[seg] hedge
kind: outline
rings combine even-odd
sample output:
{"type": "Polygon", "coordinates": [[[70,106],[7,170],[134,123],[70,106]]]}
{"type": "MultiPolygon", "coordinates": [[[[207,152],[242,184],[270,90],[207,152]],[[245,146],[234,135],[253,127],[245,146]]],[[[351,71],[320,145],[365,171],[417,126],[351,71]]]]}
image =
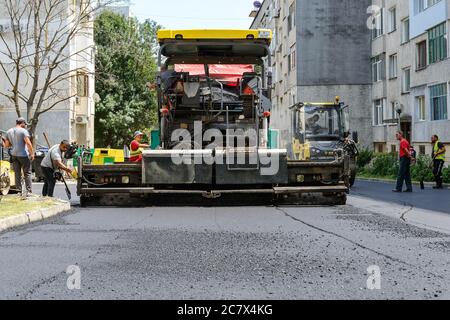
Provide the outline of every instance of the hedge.
{"type": "MultiPolygon", "coordinates": [[[[358,174],[362,176],[378,178],[390,178],[394,179],[397,177],[399,169],[399,161],[398,154],[394,153],[380,153],[376,154],[369,150],[361,150],[358,160],[358,174]]],[[[421,181],[422,179],[426,182],[434,182],[434,177],[432,171],[432,158],[427,155],[419,155],[415,164],[411,166],[411,176],[414,181],[421,181]]],[[[450,183],[450,166],[443,169],[443,175],[444,183],[450,183]]]]}

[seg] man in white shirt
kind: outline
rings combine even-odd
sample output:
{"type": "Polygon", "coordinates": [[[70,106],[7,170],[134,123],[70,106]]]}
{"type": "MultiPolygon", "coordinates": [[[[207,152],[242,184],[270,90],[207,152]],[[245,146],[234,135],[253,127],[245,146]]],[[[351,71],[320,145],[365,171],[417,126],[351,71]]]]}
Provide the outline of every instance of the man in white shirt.
{"type": "Polygon", "coordinates": [[[56,181],[55,172],[61,170],[65,171],[71,175],[71,169],[66,166],[63,162],[63,153],[67,151],[70,146],[69,142],[64,139],[61,143],[50,148],[48,152],[42,161],[41,166],[44,177],[44,184],[42,192],[43,196],[53,197],[56,181]]]}

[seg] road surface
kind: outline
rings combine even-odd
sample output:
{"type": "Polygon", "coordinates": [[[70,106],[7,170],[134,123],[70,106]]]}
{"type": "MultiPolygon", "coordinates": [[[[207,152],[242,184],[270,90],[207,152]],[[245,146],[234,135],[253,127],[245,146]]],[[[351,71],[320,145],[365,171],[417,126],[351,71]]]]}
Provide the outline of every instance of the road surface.
{"type": "Polygon", "coordinates": [[[393,193],[392,191],[395,187],[395,183],[371,182],[361,181],[357,181],[354,190],[352,191],[352,195],[358,195],[377,200],[402,204],[406,203],[415,207],[428,210],[437,211],[450,214],[450,194],[449,190],[434,190],[428,185],[425,190],[420,190],[420,186],[414,186],[414,193],[393,193]]]}
{"type": "MultiPolygon", "coordinates": [[[[448,208],[442,209],[440,204],[427,197],[449,198],[450,190],[443,191],[438,195],[429,191],[419,195],[391,195],[389,185],[358,182],[347,206],[333,207],[228,207],[208,208],[199,207],[107,208],[75,208],[72,212],[56,218],[0,234],[0,298],[5,299],[450,299],[450,232],[437,229],[448,221],[448,208]],[[443,223],[430,223],[430,228],[420,224],[423,217],[443,223]],[[442,213],[433,213],[430,208],[438,208],[442,213]]],[[[58,186],[57,195],[64,198],[64,191],[58,186]]],[[[75,196],[73,204],[78,204],[75,196]]]]}

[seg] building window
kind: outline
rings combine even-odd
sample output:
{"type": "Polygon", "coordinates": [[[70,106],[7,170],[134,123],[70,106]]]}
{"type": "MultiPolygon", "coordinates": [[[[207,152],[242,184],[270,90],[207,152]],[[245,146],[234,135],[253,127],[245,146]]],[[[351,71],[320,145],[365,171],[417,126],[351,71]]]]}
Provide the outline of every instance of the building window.
{"type": "Polygon", "coordinates": [[[418,118],[419,121],[425,121],[426,119],[426,111],[425,96],[419,96],[417,97],[416,98],[416,102],[418,118]]]}
{"type": "Polygon", "coordinates": [[[419,154],[421,155],[425,155],[426,153],[426,147],[424,145],[420,145],[419,148],[419,154]]]}
{"type": "Polygon", "coordinates": [[[437,120],[447,120],[447,84],[445,83],[437,85],[434,86],[430,86],[430,96],[432,120],[436,121],[437,120]]]}
{"type": "Polygon", "coordinates": [[[373,122],[375,126],[378,126],[383,125],[384,121],[384,109],[383,104],[384,106],[384,101],[383,99],[379,99],[374,101],[374,105],[373,122]]]}
{"type": "Polygon", "coordinates": [[[409,18],[405,18],[407,19],[402,20],[402,35],[401,40],[402,44],[408,42],[409,42],[410,38],[410,23],[409,18]]]}
{"type": "Polygon", "coordinates": [[[391,145],[391,153],[397,153],[397,146],[395,145],[391,145]]]}
{"type": "Polygon", "coordinates": [[[397,54],[396,54],[389,56],[389,78],[392,79],[397,77],[397,74],[398,58],[397,54]]]}
{"type": "Polygon", "coordinates": [[[422,12],[434,5],[443,0],[415,0],[414,3],[414,10],[415,14],[421,13],[422,12]]]}
{"type": "Polygon", "coordinates": [[[397,18],[396,9],[394,6],[393,8],[389,9],[388,15],[388,32],[393,32],[397,29],[396,18],[397,18]]]}
{"type": "Polygon", "coordinates": [[[376,143],[375,142],[374,147],[375,152],[380,153],[384,153],[384,143],[376,143]]]}
{"type": "Polygon", "coordinates": [[[447,58],[447,49],[446,22],[433,28],[428,31],[429,45],[429,60],[430,64],[443,60],[447,58]]]}
{"type": "Polygon", "coordinates": [[[279,67],[279,73],[278,78],[280,82],[283,80],[283,64],[284,63],[280,62],[279,67]]]}
{"type": "Polygon", "coordinates": [[[397,107],[396,109],[397,105],[397,102],[391,102],[391,108],[390,112],[391,114],[391,119],[396,119],[398,118],[397,109],[396,111],[397,107]]]}
{"type": "Polygon", "coordinates": [[[288,69],[288,73],[289,75],[292,69],[292,64],[291,66],[292,61],[291,57],[291,53],[289,53],[288,57],[287,55],[288,69]]]}
{"type": "Polygon", "coordinates": [[[383,61],[380,55],[376,57],[372,58],[372,78],[373,82],[383,81],[383,61]]]}
{"type": "Polygon", "coordinates": [[[427,66],[427,42],[425,41],[423,41],[417,44],[417,68],[418,70],[423,69],[427,66]]]}
{"type": "Polygon", "coordinates": [[[410,92],[411,84],[411,75],[410,68],[405,68],[404,70],[403,68],[402,86],[402,93],[408,93],[410,92]]]}
{"type": "Polygon", "coordinates": [[[379,37],[384,34],[383,25],[383,10],[382,8],[374,17],[374,27],[372,31],[372,38],[375,39],[379,37]]]}
{"type": "Polygon", "coordinates": [[[295,70],[296,66],[296,54],[295,45],[290,48],[291,55],[290,53],[290,70],[293,71],[295,70]]]}
{"type": "Polygon", "coordinates": [[[80,97],[87,97],[88,95],[88,75],[84,72],[78,72],[77,75],[77,96],[80,97]]]}
{"type": "Polygon", "coordinates": [[[288,32],[289,32],[294,28],[295,24],[295,2],[291,4],[289,8],[289,12],[287,21],[288,25],[288,32]]]}

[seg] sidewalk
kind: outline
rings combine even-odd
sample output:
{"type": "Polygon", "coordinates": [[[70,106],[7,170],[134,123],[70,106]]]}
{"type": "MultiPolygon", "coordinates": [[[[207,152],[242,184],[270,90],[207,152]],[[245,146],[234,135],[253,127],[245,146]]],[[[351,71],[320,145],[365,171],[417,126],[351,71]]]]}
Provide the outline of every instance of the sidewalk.
{"type": "Polygon", "coordinates": [[[35,196],[22,200],[20,196],[16,195],[9,195],[3,197],[0,201],[0,232],[30,223],[37,222],[70,210],[70,203],[65,201],[54,199],[35,196]]]}

